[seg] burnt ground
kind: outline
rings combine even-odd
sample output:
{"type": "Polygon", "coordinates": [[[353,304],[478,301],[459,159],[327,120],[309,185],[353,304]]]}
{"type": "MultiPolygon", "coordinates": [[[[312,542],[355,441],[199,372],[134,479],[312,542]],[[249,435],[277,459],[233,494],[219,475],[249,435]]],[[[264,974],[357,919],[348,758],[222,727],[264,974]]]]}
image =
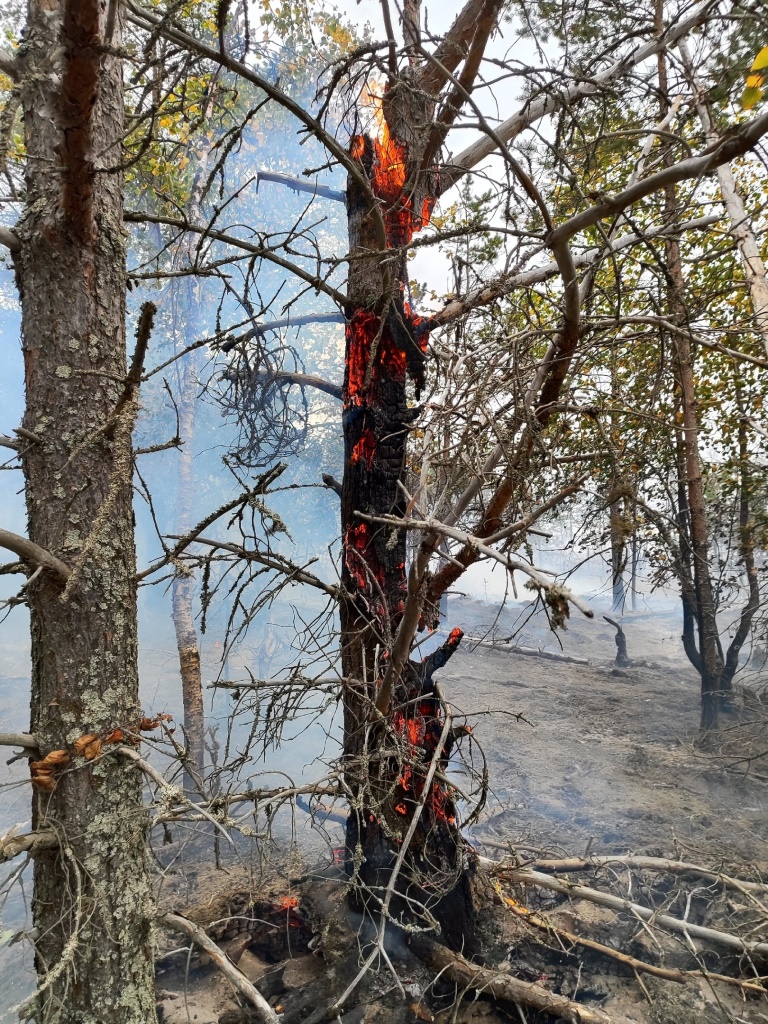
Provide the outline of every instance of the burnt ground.
{"type": "MultiPolygon", "coordinates": [[[[676,622],[648,614],[625,617],[632,667],[614,670],[614,630],[601,620],[574,619],[562,639],[565,655],[591,661],[585,665],[522,655],[489,640],[511,634],[515,611],[508,611],[491,631],[488,607],[465,600],[453,603],[449,623],[487,641],[483,646],[467,641],[441,674],[442,686],[459,714],[466,714],[489,762],[491,789],[488,805],[468,838],[484,855],[503,858],[499,844],[510,843],[520,861],[544,857],[632,854],[678,858],[720,869],[744,879],[768,878],[768,705],[758,672],[744,672],[736,706],[719,735],[698,743],[698,680],[681,655],[676,622]]],[[[344,880],[305,819],[290,857],[249,875],[195,872],[186,913],[211,932],[289,1023],[308,1021],[342,992],[356,972],[366,940],[344,909],[344,880]],[[297,909],[281,910],[284,899],[297,900],[297,909]]],[[[693,978],[683,985],[644,974],[639,980],[630,967],[529,926],[505,906],[482,870],[477,875],[479,926],[485,964],[601,1009],[616,1024],[707,1024],[768,1022],[768,998],[722,983],[693,978]]],[[[457,987],[419,962],[400,938],[389,951],[398,980],[384,967],[368,975],[336,1019],[346,1024],[393,1024],[419,1020],[535,1023],[553,1018],[457,987]]],[[[503,885],[503,893],[548,916],[550,923],[668,969],[699,969],[742,977],[768,974],[768,958],[749,960],[698,943],[694,957],[683,938],[671,937],[624,914],[540,890],[503,885]]],[[[699,879],[617,867],[581,873],[579,881],[700,924],[768,941],[768,890],[758,898],[699,879]]],[[[182,942],[167,934],[158,975],[160,1006],[166,1024],[233,1024],[254,1018],[236,1003],[228,984],[205,958],[173,952],[182,942]]],[[[542,620],[528,622],[520,639],[528,646],[560,651],[542,620]]],[[[341,828],[325,822],[328,846],[341,844],[341,828]]]]}

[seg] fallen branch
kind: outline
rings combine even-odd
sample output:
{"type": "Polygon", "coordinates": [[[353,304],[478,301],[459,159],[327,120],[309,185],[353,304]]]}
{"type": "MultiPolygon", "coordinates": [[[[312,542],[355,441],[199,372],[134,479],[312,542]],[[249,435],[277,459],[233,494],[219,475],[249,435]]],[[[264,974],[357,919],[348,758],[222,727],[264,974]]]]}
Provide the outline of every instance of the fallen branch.
{"type": "Polygon", "coordinates": [[[768,884],[739,879],[703,866],[662,858],[625,855],[617,856],[593,856],[586,858],[548,859],[537,859],[530,866],[543,871],[568,872],[591,870],[605,866],[617,864],[640,870],[664,871],[676,874],[688,874],[714,882],[719,882],[727,887],[743,892],[756,892],[768,894],[768,884]]]}
{"type": "Polygon", "coordinates": [[[717,974],[704,970],[680,970],[653,965],[591,939],[571,932],[556,925],[547,918],[532,911],[506,896],[498,889],[498,894],[516,916],[529,924],[558,938],[589,949],[606,956],[626,965],[636,972],[649,974],[684,985],[692,977],[720,981],[757,994],[765,995],[768,991],[759,979],[748,981],[726,975],[717,974]]]}
{"type": "Polygon", "coordinates": [[[26,538],[6,530],[0,529],[0,546],[18,555],[23,561],[52,570],[65,580],[69,578],[71,574],[70,568],[49,552],[26,538]]]}
{"type": "Polygon", "coordinates": [[[639,972],[648,973],[684,985],[687,980],[685,972],[675,969],[665,968],[650,964],[591,939],[578,935],[556,925],[547,918],[529,909],[504,894],[497,882],[495,888],[500,898],[518,918],[536,928],[567,942],[587,948],[612,958],[639,972]]]}
{"type": "Polygon", "coordinates": [[[553,877],[538,871],[510,869],[502,869],[497,876],[509,882],[530,886],[534,886],[558,893],[573,899],[583,899],[619,912],[624,912],[674,933],[683,935],[690,940],[696,938],[711,944],[722,946],[742,953],[768,955],[768,942],[749,942],[737,936],[675,918],[632,902],[626,899],[553,877]]]}
{"type": "Polygon", "coordinates": [[[547,660],[576,664],[587,666],[591,664],[589,660],[557,653],[516,645],[511,645],[504,641],[500,642],[478,638],[467,635],[464,639],[479,646],[484,646],[514,654],[520,654],[526,656],[543,658],[547,660]]]}
{"type": "Polygon", "coordinates": [[[526,982],[507,974],[500,973],[471,964],[463,957],[422,934],[412,936],[410,945],[413,952],[433,969],[466,987],[473,988],[494,999],[513,1005],[526,1005],[572,1024],[629,1024],[626,1018],[609,1016],[601,1010],[591,1008],[554,993],[537,983],[526,982]]]}
{"type": "Polygon", "coordinates": [[[186,934],[196,944],[205,951],[239,993],[254,1007],[262,1020],[268,1024],[280,1024],[280,1019],[266,1000],[225,953],[220,948],[201,928],[185,917],[172,913],[159,916],[158,923],[179,932],[186,934]]]}
{"type": "Polygon", "coordinates": [[[15,834],[13,830],[4,836],[0,837],[0,863],[7,862],[23,853],[27,853],[33,856],[42,850],[52,849],[58,847],[59,843],[58,839],[53,832],[34,832],[23,834],[15,834]]]}

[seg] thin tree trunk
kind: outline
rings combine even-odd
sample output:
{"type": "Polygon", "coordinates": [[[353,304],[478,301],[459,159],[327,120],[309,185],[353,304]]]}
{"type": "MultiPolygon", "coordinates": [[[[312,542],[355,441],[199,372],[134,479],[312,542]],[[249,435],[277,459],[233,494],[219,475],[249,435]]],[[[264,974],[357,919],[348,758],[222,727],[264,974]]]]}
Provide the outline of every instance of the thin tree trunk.
{"type": "MultiPolygon", "coordinates": [[[[200,648],[194,617],[195,575],[177,573],[172,584],[172,613],[179,659],[184,715],[184,727],[190,761],[185,767],[185,782],[191,788],[202,781],[205,772],[204,717],[200,648]]],[[[181,362],[180,383],[180,400],[178,406],[180,438],[184,441],[179,451],[176,505],[176,534],[183,536],[192,528],[195,487],[193,449],[197,400],[197,360],[193,351],[181,362]]],[[[187,280],[187,297],[184,307],[186,345],[196,340],[194,326],[198,321],[198,304],[194,292],[196,285],[187,280]]]]}
{"type": "Polygon", "coordinates": [[[746,574],[749,596],[741,614],[736,632],[728,648],[720,680],[719,690],[723,693],[731,692],[733,679],[738,668],[740,651],[749,635],[753,619],[760,606],[760,594],[758,572],[755,562],[755,547],[754,528],[750,521],[751,480],[746,422],[743,416],[739,419],[739,455],[740,477],[739,512],[739,547],[746,574]]]}
{"type": "MultiPolygon", "coordinates": [[[[757,238],[752,228],[751,221],[738,187],[730,165],[726,163],[718,167],[717,175],[721,190],[722,199],[729,221],[731,234],[741,257],[745,277],[753,308],[757,331],[762,339],[766,353],[768,354],[768,278],[757,238]]],[[[687,46],[683,41],[679,47],[686,71],[694,91],[696,109],[709,144],[714,143],[719,137],[714,127],[711,115],[703,95],[703,90],[697,81],[687,46]]]]}
{"type": "MultiPolygon", "coordinates": [[[[674,335],[675,364],[682,411],[682,443],[685,466],[686,493],[689,513],[690,535],[698,631],[701,684],[701,726],[704,731],[717,725],[719,681],[723,665],[719,651],[715,604],[709,564],[709,529],[705,505],[699,441],[698,407],[693,370],[693,357],[689,335],[681,331],[674,335]]],[[[667,299],[670,318],[681,327],[686,327],[685,288],[679,241],[669,236],[665,241],[667,288],[667,299]]],[[[665,220],[669,223],[676,223],[679,215],[676,188],[672,184],[664,189],[665,220]]],[[[658,56],[659,88],[663,115],[668,107],[668,84],[665,52],[661,51],[658,56]]],[[[656,30],[663,30],[663,0],[656,0],[656,30]]]]}
{"type": "Polygon", "coordinates": [[[610,504],[609,509],[611,550],[612,596],[612,609],[617,612],[623,612],[625,601],[625,592],[624,571],[626,562],[625,547],[625,535],[622,512],[622,499],[610,504]]]}
{"type": "Polygon", "coordinates": [[[46,572],[29,586],[32,650],[31,730],[39,740],[41,761],[54,750],[67,761],[51,774],[34,765],[33,829],[57,834],[60,848],[40,851],[35,858],[32,909],[40,996],[33,1013],[39,1024],[109,1021],[113,1024],[148,1024],[155,1020],[152,935],[153,900],[146,857],[147,815],[142,803],[142,776],[112,753],[92,761],[77,756],[72,744],[84,734],[102,736],[117,728],[137,729],[139,717],[131,435],[138,397],[126,387],[125,268],[121,164],[124,110],[121,46],[122,10],[95,0],[30,0],[28,27],[20,54],[23,65],[21,88],[27,150],[26,207],[18,231],[23,244],[15,259],[21,295],[26,387],[24,426],[42,439],[25,447],[23,456],[30,538],[72,568],[65,595],[55,576],[46,572]],[[104,39],[109,7],[115,22],[111,40],[104,39]],[[108,431],[101,432],[117,409],[121,410],[108,431]]]}

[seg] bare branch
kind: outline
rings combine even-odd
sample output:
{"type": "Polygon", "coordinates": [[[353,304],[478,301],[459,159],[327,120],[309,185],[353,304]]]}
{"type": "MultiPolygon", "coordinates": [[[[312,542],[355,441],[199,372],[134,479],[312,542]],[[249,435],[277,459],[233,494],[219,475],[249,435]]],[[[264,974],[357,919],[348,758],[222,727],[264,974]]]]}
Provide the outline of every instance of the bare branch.
{"type": "Polygon", "coordinates": [[[19,252],[21,249],[21,241],[18,235],[9,228],[0,225],[0,244],[12,252],[19,252]]]}
{"type": "Polygon", "coordinates": [[[26,538],[0,528],[0,546],[15,553],[25,562],[51,570],[58,574],[62,579],[67,580],[71,574],[70,568],[49,552],[26,538]]]}
{"type": "Polygon", "coordinates": [[[745,940],[741,937],[679,919],[650,909],[628,900],[565,880],[555,878],[542,872],[526,869],[518,870],[497,865],[499,876],[514,883],[537,887],[575,899],[584,899],[613,910],[622,911],[671,932],[698,939],[743,953],[765,956],[768,952],[768,943],[745,940]]]}
{"type": "MultiPolygon", "coordinates": [[[[500,276],[463,297],[451,300],[442,310],[431,317],[431,321],[436,327],[447,325],[478,306],[489,304],[513,291],[547,281],[559,273],[557,262],[553,260],[541,266],[500,276]]],[[[720,216],[707,216],[678,224],[652,228],[641,234],[628,234],[620,237],[608,247],[594,247],[574,256],[574,263],[577,269],[590,266],[606,254],[616,253],[635,245],[642,244],[649,238],[664,237],[690,230],[707,229],[722,220],[720,216]]]]}
{"type": "MultiPolygon", "coordinates": [[[[272,381],[289,383],[313,388],[329,395],[341,401],[342,393],[342,387],[332,383],[318,376],[304,373],[287,371],[258,371],[252,376],[256,379],[266,382],[272,381]]],[[[247,371],[234,369],[223,372],[222,377],[228,380],[243,379],[248,377],[247,371]]]]}
{"type": "Polygon", "coordinates": [[[4,74],[14,82],[20,81],[20,70],[15,56],[4,50],[0,52],[0,73],[4,74]]]}
{"type": "Polygon", "coordinates": [[[455,527],[449,526],[434,519],[412,519],[404,520],[394,516],[371,516],[358,511],[354,514],[364,521],[384,524],[407,530],[416,529],[437,533],[455,539],[478,553],[503,565],[511,572],[519,571],[526,575],[545,591],[553,592],[569,601],[589,618],[594,617],[594,612],[585,602],[566,588],[548,579],[528,563],[512,557],[505,553],[490,547],[479,538],[455,527]]]}
{"type": "Polygon", "coordinates": [[[59,845],[59,841],[54,832],[35,832],[23,834],[16,834],[12,831],[0,838],[0,863],[7,862],[23,853],[33,856],[44,850],[56,849],[59,845]]]}
{"type": "Polygon", "coordinates": [[[205,932],[186,917],[171,913],[162,915],[157,918],[158,923],[186,935],[210,956],[227,979],[244,998],[255,1008],[261,1020],[268,1024],[280,1024],[280,1019],[266,1000],[231,960],[205,932]]]}
{"type": "Polygon", "coordinates": [[[20,747],[24,750],[28,750],[33,752],[37,752],[39,748],[37,737],[31,733],[0,733],[0,746],[20,747]]]}
{"type": "Polygon", "coordinates": [[[768,111],[734,132],[729,132],[716,143],[699,154],[670,165],[642,180],[614,196],[609,196],[593,206],[573,216],[554,229],[549,238],[549,243],[553,249],[563,240],[568,239],[605,218],[620,213],[644,198],[668,186],[690,179],[700,177],[745,154],[758,143],[768,130],[768,111]]]}
{"type": "MultiPolygon", "coordinates": [[[[672,25],[659,37],[623,57],[598,76],[551,92],[544,92],[535,99],[530,99],[521,110],[501,124],[496,130],[496,134],[506,143],[512,141],[516,136],[548,114],[564,107],[569,107],[580,100],[597,93],[619,75],[627,72],[653,55],[672,46],[703,22],[717,4],[718,0],[706,0],[690,17],[672,25]]],[[[495,151],[495,143],[491,137],[485,136],[459,154],[441,174],[441,185],[444,192],[459,180],[465,172],[495,151]]]]}
{"type": "Polygon", "coordinates": [[[258,171],[257,176],[257,191],[259,182],[271,182],[285,186],[296,192],[308,193],[337,202],[346,203],[346,193],[321,184],[317,182],[313,182],[286,174],[274,172],[258,171]]]}
{"type": "Polygon", "coordinates": [[[124,211],[124,221],[134,223],[151,223],[164,224],[185,232],[193,232],[227,244],[274,263],[308,283],[316,290],[329,296],[341,306],[346,302],[346,297],[319,277],[281,257],[268,247],[255,245],[237,237],[217,230],[208,225],[193,224],[182,219],[134,211],[124,211]]]}

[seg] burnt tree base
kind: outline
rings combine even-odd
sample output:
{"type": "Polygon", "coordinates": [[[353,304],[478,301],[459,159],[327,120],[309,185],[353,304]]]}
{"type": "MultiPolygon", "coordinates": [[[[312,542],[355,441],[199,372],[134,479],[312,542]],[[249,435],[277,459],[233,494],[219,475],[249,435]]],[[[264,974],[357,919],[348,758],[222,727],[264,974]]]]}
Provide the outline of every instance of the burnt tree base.
{"type": "MultiPolygon", "coordinates": [[[[456,828],[432,828],[426,836],[415,835],[413,852],[406,856],[397,879],[389,906],[390,924],[400,932],[399,925],[428,927],[427,918],[417,909],[422,906],[439,925],[441,939],[450,949],[469,957],[475,956],[479,948],[476,936],[476,916],[472,888],[473,867],[467,856],[462,838],[456,828]]],[[[349,895],[350,909],[375,923],[379,922],[381,903],[385,897],[398,855],[396,844],[378,821],[362,821],[359,815],[353,813],[348,816],[346,829],[347,873],[354,880],[349,895]]]]}

